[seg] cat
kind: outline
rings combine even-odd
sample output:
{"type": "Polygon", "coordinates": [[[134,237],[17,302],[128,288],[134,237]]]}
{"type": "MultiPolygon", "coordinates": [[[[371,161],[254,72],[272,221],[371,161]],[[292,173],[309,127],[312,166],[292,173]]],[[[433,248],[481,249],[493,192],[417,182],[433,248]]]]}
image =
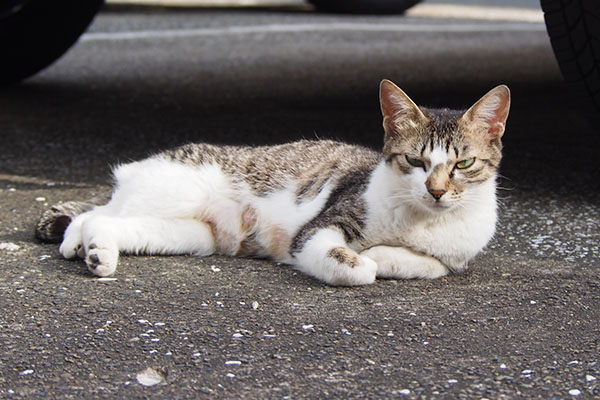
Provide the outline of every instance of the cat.
{"type": "Polygon", "coordinates": [[[161,255],[180,254],[267,257],[295,268],[330,285],[362,285],[374,283],[376,277],[400,279],[424,278],[432,279],[465,269],[468,262],[484,248],[494,234],[497,217],[496,178],[501,157],[502,139],[510,106],[510,90],[504,85],[496,86],[466,111],[420,108],[398,87],[388,79],[380,83],[380,99],[384,131],[383,151],[377,152],[363,147],[328,140],[302,141],[271,146],[254,147],[189,144],[114,169],[114,188],[109,201],[74,202],[58,203],[43,215],[36,228],[37,237],[48,241],[63,236],[59,251],[67,259],[82,257],[93,274],[103,277],[115,273],[120,253],[161,255]]]}

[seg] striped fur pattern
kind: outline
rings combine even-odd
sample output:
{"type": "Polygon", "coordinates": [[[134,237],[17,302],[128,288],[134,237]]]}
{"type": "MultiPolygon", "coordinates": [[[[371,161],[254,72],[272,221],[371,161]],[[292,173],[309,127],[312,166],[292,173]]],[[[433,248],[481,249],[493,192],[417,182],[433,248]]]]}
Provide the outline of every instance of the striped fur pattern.
{"type": "Polygon", "coordinates": [[[144,160],[119,166],[114,171],[115,185],[109,201],[102,204],[69,202],[57,204],[43,215],[36,229],[36,236],[43,240],[63,239],[59,251],[67,258],[82,257],[93,274],[107,277],[115,272],[120,254],[195,254],[200,256],[217,253],[233,256],[267,257],[293,266],[299,270],[331,285],[359,285],[372,283],[377,278],[437,278],[453,271],[461,271],[492,237],[496,221],[495,179],[501,157],[501,140],[510,104],[509,88],[500,86],[492,90],[466,111],[436,110],[419,107],[400,89],[385,79],[379,88],[385,135],[382,152],[333,141],[306,141],[262,147],[191,144],[161,153],[144,160]]]}

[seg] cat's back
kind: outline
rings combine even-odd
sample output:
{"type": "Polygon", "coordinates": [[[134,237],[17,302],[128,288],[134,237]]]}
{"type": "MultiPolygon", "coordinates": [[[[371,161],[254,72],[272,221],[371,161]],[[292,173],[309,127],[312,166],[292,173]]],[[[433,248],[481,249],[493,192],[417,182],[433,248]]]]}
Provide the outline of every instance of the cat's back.
{"type": "Polygon", "coordinates": [[[262,194],[279,189],[292,183],[298,185],[300,191],[308,192],[313,188],[318,188],[327,181],[337,180],[349,174],[360,173],[368,174],[380,160],[380,154],[364,147],[330,140],[303,140],[284,144],[269,146],[221,146],[209,144],[188,144],[160,154],[159,157],[191,166],[203,166],[207,164],[218,164],[225,173],[248,184],[254,191],[262,194]]]}

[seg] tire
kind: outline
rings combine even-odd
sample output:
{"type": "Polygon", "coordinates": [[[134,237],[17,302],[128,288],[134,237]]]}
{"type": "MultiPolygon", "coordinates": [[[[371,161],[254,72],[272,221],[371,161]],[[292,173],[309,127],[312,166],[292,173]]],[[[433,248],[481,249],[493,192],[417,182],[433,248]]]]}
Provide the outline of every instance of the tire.
{"type": "Polygon", "coordinates": [[[308,0],[318,11],[334,13],[370,14],[398,14],[402,13],[409,8],[420,2],[422,0],[308,0]]]}
{"type": "Polygon", "coordinates": [[[51,64],[67,51],[77,40],[91,22],[105,0],[4,0],[0,6],[0,53],[2,61],[0,65],[0,85],[6,85],[20,81],[36,73],[51,64]]]}
{"type": "Polygon", "coordinates": [[[580,98],[591,113],[594,121],[600,121],[600,0],[542,0],[541,4],[544,12],[547,30],[550,37],[553,50],[563,76],[566,81],[573,90],[575,95],[580,98]]]}

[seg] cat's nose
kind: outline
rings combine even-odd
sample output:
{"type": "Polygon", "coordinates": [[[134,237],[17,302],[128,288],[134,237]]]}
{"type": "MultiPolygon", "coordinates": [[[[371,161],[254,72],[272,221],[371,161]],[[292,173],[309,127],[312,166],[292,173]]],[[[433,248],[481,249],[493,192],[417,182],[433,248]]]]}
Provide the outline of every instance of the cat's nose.
{"type": "Polygon", "coordinates": [[[433,196],[436,201],[441,199],[440,198],[447,192],[447,190],[443,189],[428,189],[428,192],[433,196]]]}

